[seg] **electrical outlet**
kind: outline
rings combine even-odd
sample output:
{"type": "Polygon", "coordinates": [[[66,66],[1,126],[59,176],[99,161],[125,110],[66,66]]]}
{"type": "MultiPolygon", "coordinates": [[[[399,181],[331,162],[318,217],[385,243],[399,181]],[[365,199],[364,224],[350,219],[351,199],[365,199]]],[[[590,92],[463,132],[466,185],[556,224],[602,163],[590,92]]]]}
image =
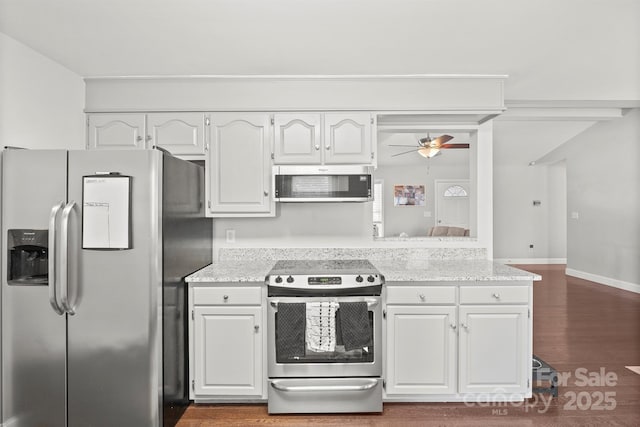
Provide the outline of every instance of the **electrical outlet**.
{"type": "Polygon", "coordinates": [[[534,244],[530,244],[529,247],[529,249],[533,249],[534,248],[534,244]]]}
{"type": "Polygon", "coordinates": [[[235,229],[227,229],[226,232],[226,242],[229,243],[235,243],[235,229]]]}

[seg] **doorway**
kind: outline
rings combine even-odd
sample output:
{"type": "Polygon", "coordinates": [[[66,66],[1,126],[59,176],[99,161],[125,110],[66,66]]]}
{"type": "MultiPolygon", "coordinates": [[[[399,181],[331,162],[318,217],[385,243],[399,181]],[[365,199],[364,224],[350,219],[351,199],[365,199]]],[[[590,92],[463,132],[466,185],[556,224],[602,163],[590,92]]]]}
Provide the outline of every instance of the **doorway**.
{"type": "Polygon", "coordinates": [[[453,226],[468,229],[470,220],[469,216],[470,202],[470,189],[469,180],[435,180],[435,207],[436,215],[435,220],[436,226],[453,226]]]}

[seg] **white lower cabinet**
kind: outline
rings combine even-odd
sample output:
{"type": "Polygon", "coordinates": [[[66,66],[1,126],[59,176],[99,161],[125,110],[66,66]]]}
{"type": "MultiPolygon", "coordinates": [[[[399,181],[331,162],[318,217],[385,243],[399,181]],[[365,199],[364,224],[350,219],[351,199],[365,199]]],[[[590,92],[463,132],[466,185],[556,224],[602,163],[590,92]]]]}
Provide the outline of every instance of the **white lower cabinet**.
{"type": "Polygon", "coordinates": [[[192,288],[190,303],[192,316],[190,332],[191,368],[191,389],[190,398],[197,401],[224,399],[259,399],[263,397],[265,374],[263,367],[263,312],[261,304],[261,291],[260,287],[250,288],[237,288],[203,287],[192,288]]]}
{"type": "Polygon", "coordinates": [[[386,390],[388,394],[451,394],[456,392],[456,306],[437,307],[431,306],[398,306],[388,305],[387,310],[387,359],[386,390]]]}
{"type": "Polygon", "coordinates": [[[459,392],[467,393],[523,394],[527,392],[529,373],[531,369],[531,352],[527,352],[528,328],[528,306],[460,306],[459,312],[460,326],[459,355],[459,392]]]}
{"type": "Polygon", "coordinates": [[[447,400],[480,401],[484,399],[519,400],[531,396],[531,361],[532,353],[531,282],[526,284],[495,286],[486,285],[466,286],[446,286],[430,285],[416,286],[388,284],[386,306],[386,349],[385,394],[391,400],[411,400],[438,401],[447,400]]]}

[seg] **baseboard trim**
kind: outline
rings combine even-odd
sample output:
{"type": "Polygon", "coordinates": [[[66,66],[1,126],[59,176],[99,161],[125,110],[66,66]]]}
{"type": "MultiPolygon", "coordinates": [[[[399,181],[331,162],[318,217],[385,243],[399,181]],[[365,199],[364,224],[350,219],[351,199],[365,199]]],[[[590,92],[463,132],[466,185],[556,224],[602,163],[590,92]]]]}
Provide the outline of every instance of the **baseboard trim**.
{"type": "Polygon", "coordinates": [[[566,275],[594,282],[616,288],[629,291],[636,293],[640,293],[640,284],[636,284],[593,274],[569,268],[564,271],[566,275]]]}
{"type": "Polygon", "coordinates": [[[494,259],[495,262],[506,264],[566,264],[567,260],[566,258],[501,258],[499,259],[494,259]]]}

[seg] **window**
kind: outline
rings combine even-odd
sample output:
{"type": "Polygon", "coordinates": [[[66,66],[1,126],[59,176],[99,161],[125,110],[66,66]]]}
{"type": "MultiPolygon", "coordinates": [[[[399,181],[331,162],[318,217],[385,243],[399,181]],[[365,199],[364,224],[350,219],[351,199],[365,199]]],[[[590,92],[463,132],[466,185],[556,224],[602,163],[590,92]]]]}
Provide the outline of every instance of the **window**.
{"type": "Polygon", "coordinates": [[[384,198],[383,187],[383,180],[374,180],[374,196],[372,205],[373,207],[373,237],[384,237],[384,215],[383,202],[384,198]]]}
{"type": "Polygon", "coordinates": [[[467,197],[468,195],[466,190],[461,186],[457,185],[455,185],[448,187],[444,192],[444,197],[467,197]]]}

